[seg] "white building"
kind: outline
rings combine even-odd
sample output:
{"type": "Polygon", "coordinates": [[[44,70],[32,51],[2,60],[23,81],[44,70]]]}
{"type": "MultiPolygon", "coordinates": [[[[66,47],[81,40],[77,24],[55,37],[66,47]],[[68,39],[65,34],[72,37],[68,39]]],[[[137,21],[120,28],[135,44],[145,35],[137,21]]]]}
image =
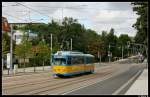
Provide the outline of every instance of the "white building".
{"type": "MultiPolygon", "coordinates": [[[[24,32],[23,32],[19,30],[18,30],[14,32],[13,36],[13,40],[15,40],[17,45],[20,44],[21,44],[23,37],[24,32]]],[[[37,34],[32,33],[28,32],[29,34],[29,40],[33,39],[37,37],[37,34]]],[[[27,34],[27,32],[24,33],[27,34]]]]}

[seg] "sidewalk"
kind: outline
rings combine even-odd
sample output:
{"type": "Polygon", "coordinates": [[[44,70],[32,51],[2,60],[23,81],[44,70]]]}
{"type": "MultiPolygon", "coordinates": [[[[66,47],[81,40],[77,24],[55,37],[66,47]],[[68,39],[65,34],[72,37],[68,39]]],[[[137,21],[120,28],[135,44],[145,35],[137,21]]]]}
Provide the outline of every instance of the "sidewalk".
{"type": "MultiPolygon", "coordinates": [[[[34,75],[34,67],[27,67],[29,68],[25,68],[25,72],[24,73],[24,68],[18,68],[16,74],[15,75],[19,75],[32,74],[33,73],[34,75]]],[[[44,66],[44,70],[43,71],[43,66],[39,66],[41,67],[37,67],[35,68],[36,72],[37,73],[50,71],[51,70],[51,66],[44,66]]],[[[11,76],[13,75],[8,75],[8,70],[4,70],[3,73],[3,77],[11,76]]],[[[14,70],[12,71],[14,72],[14,70]]],[[[14,73],[12,74],[14,75],[14,73]]]]}
{"type": "Polygon", "coordinates": [[[126,95],[148,95],[148,69],[144,69],[142,73],[138,78],[132,85],[129,89],[125,94],[126,95]]]}

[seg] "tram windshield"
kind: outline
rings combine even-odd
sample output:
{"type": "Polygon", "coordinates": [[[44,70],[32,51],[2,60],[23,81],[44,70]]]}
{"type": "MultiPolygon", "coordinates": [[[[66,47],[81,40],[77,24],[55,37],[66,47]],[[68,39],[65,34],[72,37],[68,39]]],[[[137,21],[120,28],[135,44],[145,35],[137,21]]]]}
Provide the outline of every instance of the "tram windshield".
{"type": "Polygon", "coordinates": [[[66,59],[62,58],[55,58],[54,61],[54,65],[62,65],[66,64],[66,59]]]}

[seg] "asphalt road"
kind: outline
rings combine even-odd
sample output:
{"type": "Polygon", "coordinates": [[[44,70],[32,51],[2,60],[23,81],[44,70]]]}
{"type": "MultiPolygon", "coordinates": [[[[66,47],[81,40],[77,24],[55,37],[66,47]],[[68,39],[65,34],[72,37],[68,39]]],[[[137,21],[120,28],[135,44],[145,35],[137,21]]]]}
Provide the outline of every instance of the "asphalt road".
{"type": "Polygon", "coordinates": [[[108,79],[103,81],[89,86],[84,88],[79,89],[75,91],[70,92],[70,93],[64,95],[111,95],[122,86],[136,74],[141,70],[141,71],[135,79],[124,88],[117,94],[121,94],[123,95],[129,88],[136,79],[140,75],[144,68],[144,65],[136,65],[134,66],[128,70],[124,72],[119,74],[119,75],[114,76],[108,79]]]}

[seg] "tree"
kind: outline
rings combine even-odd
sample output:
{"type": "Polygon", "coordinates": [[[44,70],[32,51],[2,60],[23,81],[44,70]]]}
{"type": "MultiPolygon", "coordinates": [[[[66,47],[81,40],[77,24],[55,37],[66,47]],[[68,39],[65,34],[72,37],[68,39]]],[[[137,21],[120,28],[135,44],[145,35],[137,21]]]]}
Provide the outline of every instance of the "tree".
{"type": "Polygon", "coordinates": [[[146,50],[148,47],[148,2],[133,2],[131,3],[133,6],[133,11],[138,12],[136,14],[140,16],[138,17],[136,22],[137,23],[133,24],[133,26],[137,31],[136,35],[134,39],[136,43],[140,43],[143,44],[143,42],[146,46],[146,49],[143,50],[145,51],[142,51],[146,53],[142,53],[146,56],[147,52],[147,50],[146,50]]]}
{"type": "Polygon", "coordinates": [[[44,62],[47,61],[51,62],[50,61],[51,56],[50,53],[51,55],[50,49],[46,43],[44,42],[46,41],[40,41],[38,45],[36,47],[37,51],[36,52],[37,56],[36,56],[38,60],[39,64],[43,64],[44,67],[44,62]]]}
{"type": "Polygon", "coordinates": [[[5,38],[3,38],[2,41],[2,48],[3,56],[7,54],[9,51],[9,45],[7,45],[7,42],[5,38]]]}
{"type": "Polygon", "coordinates": [[[136,35],[134,39],[136,43],[142,43],[143,44],[144,43],[147,47],[148,43],[148,2],[134,2],[130,3],[133,5],[133,11],[135,11],[138,16],[139,14],[139,17],[138,17],[136,22],[137,23],[133,24],[133,26],[137,31],[136,35]]]}
{"type": "MultiPolygon", "coordinates": [[[[72,39],[72,50],[88,53],[95,55],[96,60],[99,61],[97,60],[98,50],[102,56],[102,60],[104,61],[108,58],[107,54],[109,49],[109,45],[114,46],[110,48],[110,50],[113,54],[113,58],[115,56],[120,56],[118,55],[119,53],[117,52],[121,52],[118,48],[119,40],[120,42],[119,38],[113,33],[115,32],[114,28],[111,28],[110,31],[102,31],[102,35],[98,35],[97,32],[91,29],[87,29],[76,20],[78,19],[74,19],[70,17],[65,17],[62,22],[62,23],[57,22],[53,20],[50,23],[46,24],[42,24],[30,25],[30,30],[31,30],[36,33],[38,34],[38,38],[34,40],[31,41],[34,48],[32,49],[38,49],[43,46],[42,45],[39,41],[43,40],[44,38],[45,42],[43,45],[46,45],[50,47],[51,39],[51,33],[53,36],[53,52],[51,53],[54,53],[59,50],[61,50],[60,47],[63,46],[63,50],[70,50],[71,42],[70,40],[72,39]]],[[[41,57],[42,58],[41,56],[39,52],[45,52],[41,50],[38,52],[37,59],[41,57]]],[[[21,29],[24,29],[29,30],[29,27],[27,26],[23,28],[21,29]]],[[[120,41],[124,41],[123,43],[124,43],[128,40],[124,39],[120,41]]],[[[41,60],[36,61],[38,62],[39,61],[41,60]]],[[[39,64],[41,62],[37,63],[39,64]]]]}
{"type": "Polygon", "coordinates": [[[25,59],[28,58],[29,59],[32,55],[31,49],[32,45],[32,43],[28,41],[27,42],[27,38],[24,34],[23,38],[22,43],[16,46],[15,51],[16,56],[19,58],[23,58],[24,60],[23,64],[24,62],[24,72],[25,70],[25,59]]]}
{"type": "MultiPolygon", "coordinates": [[[[6,55],[10,50],[10,38],[7,33],[8,32],[2,34],[2,50],[4,55],[6,55]]],[[[14,45],[13,44],[13,46],[14,46],[14,45]]]]}
{"type": "MultiPolygon", "coordinates": [[[[4,60],[6,58],[6,54],[9,52],[7,42],[4,38],[2,39],[2,60],[4,60]]],[[[4,66],[4,61],[2,61],[2,66],[4,66]]],[[[3,68],[3,67],[2,68],[3,68]]]]}
{"type": "Polygon", "coordinates": [[[121,34],[119,37],[119,43],[125,46],[125,44],[126,46],[128,41],[131,42],[131,38],[126,34],[121,34]]]}

